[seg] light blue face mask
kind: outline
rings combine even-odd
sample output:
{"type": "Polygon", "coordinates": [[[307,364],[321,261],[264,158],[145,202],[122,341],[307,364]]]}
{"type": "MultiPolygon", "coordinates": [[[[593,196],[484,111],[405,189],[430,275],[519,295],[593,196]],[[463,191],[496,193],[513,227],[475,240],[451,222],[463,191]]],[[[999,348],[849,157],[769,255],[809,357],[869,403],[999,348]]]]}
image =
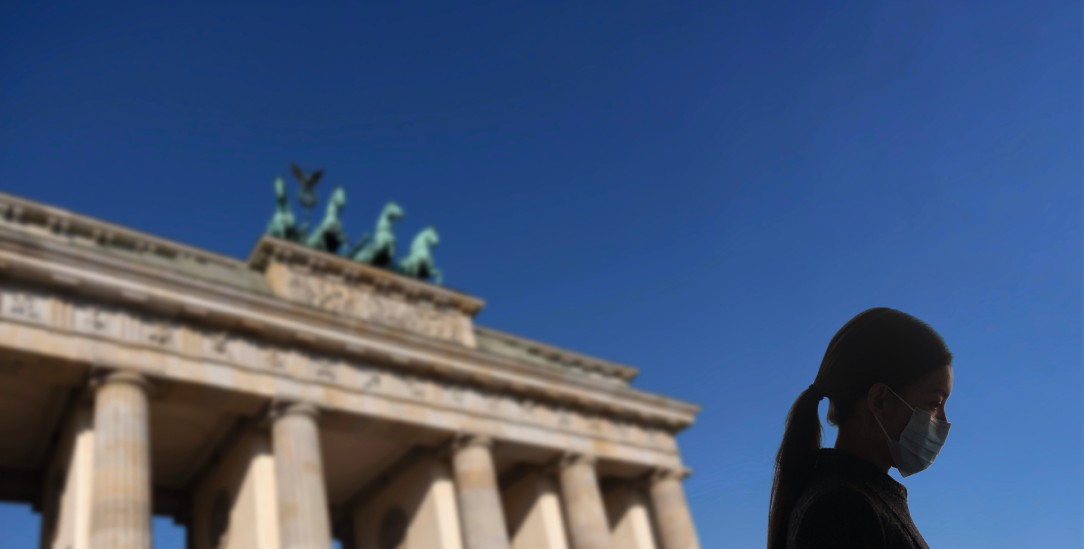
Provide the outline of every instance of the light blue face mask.
{"type": "Polygon", "coordinates": [[[911,419],[900,435],[900,441],[893,441],[883,426],[879,418],[875,417],[886,437],[894,464],[903,477],[925,470],[934,462],[946,439],[951,425],[950,422],[935,419],[930,412],[918,409],[912,406],[890,388],[888,389],[908,406],[913,412],[911,419]]]}

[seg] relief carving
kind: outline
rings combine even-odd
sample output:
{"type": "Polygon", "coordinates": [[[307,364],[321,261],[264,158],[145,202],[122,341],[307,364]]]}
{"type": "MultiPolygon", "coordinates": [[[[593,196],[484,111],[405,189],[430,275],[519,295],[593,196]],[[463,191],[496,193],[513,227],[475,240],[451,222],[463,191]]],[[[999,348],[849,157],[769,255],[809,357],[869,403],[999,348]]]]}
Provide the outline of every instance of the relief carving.
{"type": "Polygon", "coordinates": [[[626,440],[628,437],[628,423],[624,420],[618,419],[613,421],[611,425],[615,434],[619,440],[626,440]]]}
{"type": "Polygon", "coordinates": [[[585,417],[588,425],[588,429],[593,432],[598,433],[602,431],[603,425],[603,419],[597,415],[592,414],[585,417]]]}
{"type": "Polygon", "coordinates": [[[96,308],[92,308],[87,318],[88,322],[88,328],[92,331],[104,331],[108,328],[106,318],[102,310],[96,308]]]}
{"type": "Polygon", "coordinates": [[[478,395],[480,399],[484,404],[487,410],[492,413],[495,413],[499,411],[500,401],[499,395],[486,392],[480,392],[478,395]]]}
{"type": "Polygon", "coordinates": [[[472,386],[466,386],[465,390],[467,403],[473,403],[479,406],[485,404],[488,400],[488,396],[484,391],[472,386]]]}
{"type": "Polygon", "coordinates": [[[45,299],[23,292],[12,292],[5,295],[4,306],[5,312],[12,316],[22,317],[29,320],[40,321],[44,320],[45,299]]]}
{"type": "Polygon", "coordinates": [[[334,382],[336,378],[333,365],[327,359],[317,358],[313,360],[315,367],[315,374],[317,378],[334,382]]]}
{"type": "Polygon", "coordinates": [[[523,397],[519,402],[520,407],[526,415],[530,417],[534,417],[537,409],[538,405],[537,401],[528,397],[523,397]]]}
{"type": "Polygon", "coordinates": [[[266,358],[266,364],[276,370],[281,370],[285,368],[286,364],[285,358],[280,350],[276,348],[271,348],[267,351],[266,358]]]}
{"type": "Polygon", "coordinates": [[[452,403],[457,405],[461,405],[464,403],[466,391],[464,387],[457,383],[444,383],[442,392],[445,398],[452,403]]]}
{"type": "Polygon", "coordinates": [[[288,279],[285,285],[286,297],[325,310],[346,315],[435,338],[454,341],[471,346],[473,342],[469,319],[463,313],[444,307],[437,307],[425,302],[412,301],[402,294],[383,294],[389,290],[368,285],[347,284],[345,280],[319,278],[317,274],[304,272],[297,268],[285,268],[282,274],[288,279]]]}
{"type": "Polygon", "coordinates": [[[311,279],[291,273],[288,286],[289,298],[309,304],[315,304],[316,295],[312,288],[310,283],[311,279]]]}
{"type": "Polygon", "coordinates": [[[314,303],[317,307],[332,311],[341,312],[350,311],[353,307],[353,298],[345,291],[333,288],[318,294],[314,303]]]}
{"type": "Polygon", "coordinates": [[[659,440],[660,431],[654,428],[648,428],[646,427],[642,430],[645,441],[648,443],[653,445],[658,444],[659,440]]]}
{"type": "Polygon", "coordinates": [[[73,326],[76,330],[85,332],[98,333],[109,331],[111,327],[110,325],[113,315],[96,306],[85,305],[81,305],[74,308],[73,314],[74,318],[73,326]]]}
{"type": "Polygon", "coordinates": [[[520,401],[514,396],[505,395],[499,398],[500,401],[508,411],[508,413],[513,414],[516,416],[522,416],[522,409],[520,405],[520,401]]]}
{"type": "Polygon", "coordinates": [[[424,381],[413,375],[406,375],[403,380],[410,394],[415,397],[420,398],[424,397],[426,393],[424,381]]]}
{"type": "Polygon", "coordinates": [[[571,411],[567,407],[563,406],[559,406],[555,408],[554,413],[557,419],[557,424],[562,427],[566,427],[570,426],[572,422],[571,411]]]}
{"type": "Polygon", "coordinates": [[[145,324],[145,332],[147,341],[160,346],[167,346],[173,341],[173,327],[163,321],[150,321],[145,324]]]}
{"type": "Polygon", "coordinates": [[[362,389],[370,391],[374,390],[381,385],[381,377],[378,371],[373,370],[363,374],[363,381],[361,385],[362,389]]]}
{"type": "Polygon", "coordinates": [[[226,358],[232,358],[231,347],[231,341],[228,333],[224,331],[217,331],[209,334],[205,334],[203,338],[205,351],[211,354],[226,358]]]}

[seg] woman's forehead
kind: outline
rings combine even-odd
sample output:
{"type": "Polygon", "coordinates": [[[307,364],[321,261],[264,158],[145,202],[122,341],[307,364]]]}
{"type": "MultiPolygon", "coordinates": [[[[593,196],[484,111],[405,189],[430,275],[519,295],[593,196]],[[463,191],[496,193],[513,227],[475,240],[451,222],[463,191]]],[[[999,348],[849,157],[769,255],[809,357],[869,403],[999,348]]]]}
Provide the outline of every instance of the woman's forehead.
{"type": "Polygon", "coordinates": [[[940,394],[947,397],[952,390],[953,382],[953,368],[949,365],[930,372],[918,381],[914,388],[922,392],[940,394]]]}

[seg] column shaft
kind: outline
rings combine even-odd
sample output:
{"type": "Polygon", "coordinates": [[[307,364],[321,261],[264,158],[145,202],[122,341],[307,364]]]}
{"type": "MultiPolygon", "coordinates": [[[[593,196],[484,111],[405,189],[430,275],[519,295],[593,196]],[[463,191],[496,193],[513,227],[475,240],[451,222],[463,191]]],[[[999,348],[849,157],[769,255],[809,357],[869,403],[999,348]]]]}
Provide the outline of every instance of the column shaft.
{"type": "Polygon", "coordinates": [[[652,481],[650,489],[650,494],[655,517],[655,521],[663,549],[696,549],[700,547],[682,486],[681,475],[674,473],[663,473],[656,476],[652,481]]]}
{"type": "Polygon", "coordinates": [[[136,373],[116,372],[102,377],[96,391],[94,409],[94,441],[91,525],[90,540],[92,549],[148,549],[152,548],[151,531],[152,502],[151,491],[148,385],[146,379],[136,373]]]}
{"type": "Polygon", "coordinates": [[[508,533],[504,516],[491,449],[491,443],[487,438],[467,435],[459,438],[454,445],[452,459],[463,534],[466,549],[509,549],[508,533]]]}
{"type": "Polygon", "coordinates": [[[611,535],[601,494],[593,460],[584,456],[574,455],[563,458],[559,473],[562,496],[572,549],[612,549],[611,535]]]}
{"type": "Polygon", "coordinates": [[[625,482],[615,484],[608,490],[604,490],[604,494],[614,547],[622,549],[656,549],[655,536],[651,522],[651,515],[646,495],[646,485],[642,491],[637,484],[625,482]]]}
{"type": "Polygon", "coordinates": [[[272,442],[274,454],[278,502],[278,514],[281,549],[331,549],[331,534],[329,510],[323,473],[316,409],[309,404],[280,404],[273,413],[272,442]]]}

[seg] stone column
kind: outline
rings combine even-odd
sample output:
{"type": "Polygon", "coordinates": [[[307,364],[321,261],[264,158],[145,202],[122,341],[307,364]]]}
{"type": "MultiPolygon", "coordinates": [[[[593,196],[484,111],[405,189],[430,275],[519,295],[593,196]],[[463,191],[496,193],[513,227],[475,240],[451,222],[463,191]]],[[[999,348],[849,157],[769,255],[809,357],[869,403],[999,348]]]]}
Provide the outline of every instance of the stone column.
{"type": "Polygon", "coordinates": [[[559,467],[559,475],[566,520],[572,549],[612,549],[611,535],[596,473],[594,458],[577,454],[569,454],[562,458],[559,467]]]}
{"type": "Polygon", "coordinates": [[[618,481],[608,487],[604,486],[603,490],[614,547],[622,549],[657,549],[649,505],[646,496],[647,486],[625,481],[618,481]]]}
{"type": "Polygon", "coordinates": [[[700,547],[682,486],[682,478],[687,475],[684,471],[660,470],[651,475],[649,490],[657,528],[663,549],[696,549],[700,547]]]}
{"type": "Polygon", "coordinates": [[[563,518],[559,492],[554,478],[539,468],[531,471],[502,487],[502,502],[504,506],[505,518],[510,528],[510,542],[512,549],[568,549],[567,536],[563,518]]]}
{"type": "Polygon", "coordinates": [[[509,549],[509,541],[492,453],[492,441],[487,437],[472,435],[459,435],[454,442],[452,450],[452,460],[465,549],[509,549]]]}
{"type": "Polygon", "coordinates": [[[317,418],[318,410],[310,404],[285,402],[276,404],[272,411],[272,443],[274,455],[278,503],[278,514],[281,549],[331,549],[331,532],[329,510],[323,473],[317,418]]]}
{"type": "Polygon", "coordinates": [[[151,522],[152,511],[148,398],[149,382],[141,374],[119,371],[102,375],[95,381],[93,467],[91,506],[90,543],[92,549],[152,549],[151,522]]]}

